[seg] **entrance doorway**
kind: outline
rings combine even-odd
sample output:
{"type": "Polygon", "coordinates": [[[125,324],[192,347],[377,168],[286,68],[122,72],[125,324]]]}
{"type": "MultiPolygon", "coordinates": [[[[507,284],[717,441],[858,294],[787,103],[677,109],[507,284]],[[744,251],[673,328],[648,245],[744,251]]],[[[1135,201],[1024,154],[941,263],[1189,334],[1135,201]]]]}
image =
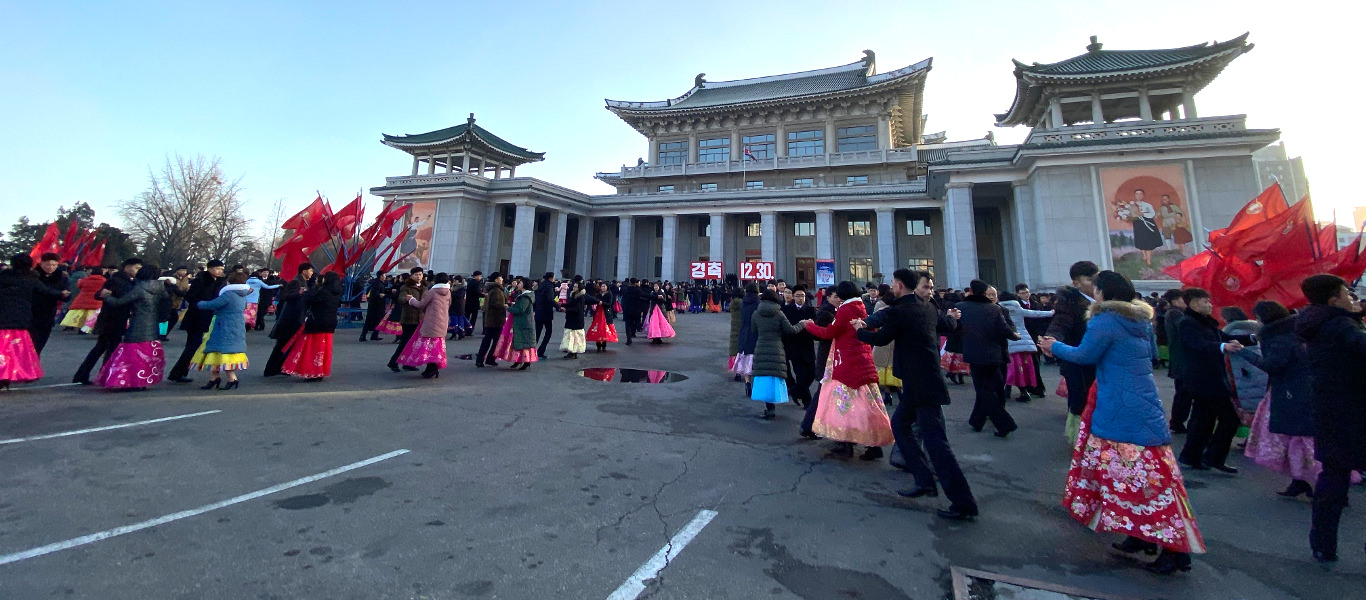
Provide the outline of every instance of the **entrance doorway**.
{"type": "Polygon", "coordinates": [[[815,259],[808,257],[799,257],[795,259],[795,281],[794,285],[800,284],[811,288],[814,282],[815,259]]]}
{"type": "Polygon", "coordinates": [[[500,262],[500,267],[499,272],[505,276],[505,282],[508,276],[510,269],[510,259],[501,259],[500,262]]]}

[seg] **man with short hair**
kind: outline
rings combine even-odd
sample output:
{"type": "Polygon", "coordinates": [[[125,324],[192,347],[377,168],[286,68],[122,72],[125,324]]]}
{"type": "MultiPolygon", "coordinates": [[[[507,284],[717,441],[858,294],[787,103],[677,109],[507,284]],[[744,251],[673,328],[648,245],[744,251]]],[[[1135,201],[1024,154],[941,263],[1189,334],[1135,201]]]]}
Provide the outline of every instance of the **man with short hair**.
{"type": "Polygon", "coordinates": [[[1194,470],[1215,469],[1232,475],[1239,470],[1225,463],[1240,422],[1232,398],[1232,390],[1229,384],[1225,357],[1243,350],[1243,346],[1223,332],[1212,314],[1214,307],[1208,292],[1200,288],[1188,288],[1183,293],[1186,309],[1177,329],[1181,346],[1184,384],[1192,399],[1193,417],[1185,444],[1179,456],[1179,461],[1194,470]]]}
{"type": "Polygon", "coordinates": [[[1170,289],[1161,297],[1168,302],[1169,308],[1164,315],[1162,325],[1167,342],[1168,352],[1168,376],[1174,380],[1174,393],[1169,426],[1172,433],[1185,434],[1188,430],[1187,422],[1191,414],[1192,399],[1183,382],[1184,354],[1180,334],[1180,325],[1187,307],[1182,290],[1170,289]]]}
{"type": "MultiPolygon", "coordinates": [[[[287,283],[280,289],[276,321],[269,336],[276,341],[262,373],[266,378],[281,374],[287,355],[285,348],[304,324],[304,295],[313,284],[314,268],[311,263],[302,263],[297,268],[296,277],[287,283]]],[[[186,320],[190,319],[187,312],[186,320]]]]}
{"type": "MultiPolygon", "coordinates": [[[[795,334],[784,336],[783,342],[785,354],[790,367],[787,379],[789,392],[798,405],[805,406],[812,402],[811,387],[816,378],[815,349],[817,339],[803,328],[795,334]]],[[[794,324],[804,320],[815,320],[816,310],[806,304],[805,290],[799,287],[792,290],[782,308],[782,312],[789,322],[794,324]]]]}
{"type": "MultiPolygon", "coordinates": [[[[1090,306],[1094,301],[1094,278],[1099,272],[1099,267],[1091,261],[1078,261],[1069,268],[1070,285],[1064,285],[1058,289],[1053,307],[1055,314],[1045,334],[1070,346],[1079,346],[1085,334],[1087,315],[1090,306]]],[[[1095,367],[1059,360],[1061,374],[1067,385],[1068,414],[1065,434],[1069,442],[1075,441],[1082,413],[1086,405],[1090,388],[1095,379],[1095,367]]]]}
{"type": "Polygon", "coordinates": [[[648,308],[649,294],[644,288],[649,282],[630,277],[622,289],[619,297],[622,308],[626,329],[626,345],[632,345],[634,336],[639,333],[642,325],[643,314],[648,308]]]}
{"type": "Polygon", "coordinates": [[[971,295],[955,306],[963,314],[959,320],[959,332],[962,339],[964,359],[969,365],[975,393],[974,407],[968,421],[973,430],[980,432],[988,419],[994,425],[996,436],[1004,438],[1019,427],[1006,409],[1006,390],[1005,375],[1008,362],[1007,342],[1020,339],[1004,312],[994,301],[996,296],[993,288],[984,281],[973,279],[970,284],[971,295]]]}
{"type": "Polygon", "coordinates": [[[81,364],[73,377],[73,383],[91,386],[90,375],[96,363],[102,358],[106,362],[122,340],[127,328],[127,324],[131,311],[131,305],[113,305],[108,300],[121,297],[132,291],[135,286],[134,277],[143,265],[139,258],[133,257],[125,260],[119,269],[110,274],[102,288],[100,298],[104,301],[96,322],[95,328],[98,335],[96,343],[81,364]]]}
{"type": "Polygon", "coordinates": [[[475,323],[477,321],[481,308],[481,302],[485,297],[485,282],[483,272],[476,269],[471,276],[468,283],[468,290],[465,300],[465,311],[466,317],[469,322],[469,326],[466,331],[466,335],[472,335],[475,323]]]}
{"type": "Polygon", "coordinates": [[[503,326],[507,317],[507,302],[508,298],[503,288],[503,279],[499,273],[495,272],[490,275],[485,292],[485,301],[483,306],[484,318],[484,335],[475,358],[475,367],[498,366],[493,353],[501,336],[503,326]]]}
{"type": "Polygon", "coordinates": [[[553,334],[553,324],[555,313],[558,308],[558,287],[552,272],[546,272],[538,285],[534,286],[534,309],[535,331],[539,344],[537,351],[539,360],[544,360],[548,344],[553,334]]]}
{"type": "MultiPolygon", "coordinates": [[[[36,353],[40,355],[49,339],[53,328],[58,307],[63,300],[63,296],[50,296],[36,293],[32,298],[31,311],[32,315],[29,331],[36,353]]],[[[41,284],[57,292],[67,291],[69,284],[65,269],[60,267],[60,257],[57,253],[43,253],[35,271],[41,284]]]]}

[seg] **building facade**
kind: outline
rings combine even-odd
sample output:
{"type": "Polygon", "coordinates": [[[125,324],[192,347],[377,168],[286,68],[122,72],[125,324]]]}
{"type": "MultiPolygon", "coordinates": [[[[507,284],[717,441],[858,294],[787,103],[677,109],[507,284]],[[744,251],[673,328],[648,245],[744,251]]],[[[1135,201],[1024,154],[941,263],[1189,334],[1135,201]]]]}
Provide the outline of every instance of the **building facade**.
{"type": "Polygon", "coordinates": [[[1093,38],[1085,54],[1055,63],[1016,63],[1017,96],[996,124],[1033,128],[1022,145],[998,145],[990,138],[953,142],[923,131],[922,102],[931,59],[879,74],[871,50],[858,62],[825,69],[735,81],[710,82],[700,73],[682,96],[660,101],[607,101],[606,107],[645,138],[649,160],[596,175],[618,193],[593,197],[514,173],[515,166],[544,158],[493,136],[473,123],[415,136],[385,136],[384,143],[413,154],[413,171],[371,191],[387,201],[415,202],[430,210],[433,243],[424,264],[454,273],[496,269],[519,274],[560,273],[606,278],[686,279],[691,261],[722,261],[733,274],[741,261],[773,261],[777,277],[796,283],[814,283],[816,261],[834,260],[837,278],[866,283],[904,267],[931,269],[940,285],[961,287],[977,276],[1003,287],[1024,280],[1038,287],[1063,283],[1070,263],[1087,258],[1155,288],[1164,286],[1161,268],[1199,251],[1194,238],[1225,223],[1260,189],[1252,153],[1279,138],[1277,130],[1246,130],[1243,116],[1198,117],[1194,98],[1230,61],[1251,49],[1245,35],[1226,42],[1152,51],[1107,51],[1093,38]]]}

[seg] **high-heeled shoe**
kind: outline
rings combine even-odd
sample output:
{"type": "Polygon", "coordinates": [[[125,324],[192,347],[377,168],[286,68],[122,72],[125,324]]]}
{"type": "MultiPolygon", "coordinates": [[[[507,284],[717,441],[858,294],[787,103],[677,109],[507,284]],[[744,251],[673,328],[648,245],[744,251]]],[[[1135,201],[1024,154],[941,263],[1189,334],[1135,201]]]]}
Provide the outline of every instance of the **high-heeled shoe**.
{"type": "Polygon", "coordinates": [[[884,453],[881,447],[875,446],[869,446],[859,458],[864,461],[870,461],[879,459],[883,457],[884,453]]]}
{"type": "Polygon", "coordinates": [[[221,383],[221,379],[216,378],[210,380],[204,385],[199,388],[202,390],[207,390],[214,389],[219,387],[221,383]]]}
{"type": "Polygon", "coordinates": [[[421,376],[425,379],[439,378],[440,371],[437,369],[427,369],[422,372],[421,376]]]}
{"type": "Polygon", "coordinates": [[[509,368],[509,370],[517,370],[521,364],[520,362],[514,362],[509,368]]]}
{"type": "Polygon", "coordinates": [[[1143,565],[1144,569],[1156,574],[1163,575],[1168,575],[1180,571],[1191,571],[1191,559],[1189,554],[1181,552],[1173,552],[1164,548],[1156,561],[1143,565]]]}
{"type": "Polygon", "coordinates": [[[1303,494],[1312,499],[1313,495],[1312,486],[1304,480],[1294,479],[1285,490],[1276,493],[1281,497],[1295,498],[1303,494]]]}
{"type": "Polygon", "coordinates": [[[240,379],[234,380],[222,386],[220,391],[226,391],[238,388],[239,387],[240,379]]]}
{"type": "Polygon", "coordinates": [[[529,363],[524,363],[516,370],[523,371],[528,370],[530,366],[531,363],[527,362],[529,363]]]}

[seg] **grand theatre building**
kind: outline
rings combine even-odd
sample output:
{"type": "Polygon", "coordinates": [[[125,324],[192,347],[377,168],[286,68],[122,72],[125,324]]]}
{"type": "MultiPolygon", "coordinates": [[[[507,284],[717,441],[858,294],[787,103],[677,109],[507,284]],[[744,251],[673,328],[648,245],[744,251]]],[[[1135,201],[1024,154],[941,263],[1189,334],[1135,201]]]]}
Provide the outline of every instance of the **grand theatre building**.
{"type": "Polygon", "coordinates": [[[545,157],[500,138],[471,119],[462,125],[418,135],[384,136],[383,143],[412,155],[412,171],[370,191],[388,201],[414,203],[410,226],[417,232],[414,261],[435,270],[462,274],[478,270],[534,275],[548,271],[602,278],[687,279],[692,261],[722,261],[728,274],[742,261],[773,261],[778,279],[814,284],[817,261],[834,261],[836,278],[867,282],[901,267],[928,268],[941,286],[963,287],[973,277],[1003,286],[1026,281],[1038,288],[1065,282],[1069,264],[1082,258],[1118,270],[1149,288],[1166,287],[1161,269],[1197,252],[1204,229],[1222,227],[1259,189],[1251,153],[1278,140],[1279,131],[1246,129],[1243,115],[1201,117],[1196,110],[1196,95],[1234,59],[1253,48],[1244,35],[1231,40],[1163,50],[1105,50],[1095,37],[1079,56],[1051,63],[1014,63],[1015,96],[995,124],[1031,128],[1023,144],[998,146],[991,138],[950,142],[943,133],[924,132],[923,100],[932,60],[880,72],[873,51],[851,64],[803,72],[716,83],[699,74],[685,92],[666,101],[607,101],[606,108],[643,136],[649,159],[596,177],[616,188],[616,194],[592,196],[516,173],[518,167],[545,157]]]}

